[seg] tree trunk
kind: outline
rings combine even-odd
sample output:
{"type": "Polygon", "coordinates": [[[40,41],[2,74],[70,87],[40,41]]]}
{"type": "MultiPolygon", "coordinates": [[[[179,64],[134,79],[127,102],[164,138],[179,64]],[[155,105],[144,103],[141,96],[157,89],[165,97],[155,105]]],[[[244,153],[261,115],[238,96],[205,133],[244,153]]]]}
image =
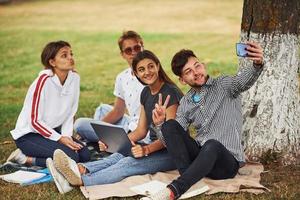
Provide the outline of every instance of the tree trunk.
{"type": "MultiPolygon", "coordinates": [[[[263,1],[255,0],[245,0],[244,4],[241,31],[241,42],[251,40],[260,43],[264,50],[264,56],[265,64],[263,72],[256,83],[247,91],[243,93],[242,101],[243,109],[243,140],[246,154],[249,159],[260,160],[268,155],[274,157],[284,164],[299,164],[300,157],[300,113],[299,66],[299,38],[300,20],[299,16],[300,10],[300,0],[267,0],[263,1]]],[[[253,63],[241,58],[239,62],[240,67],[249,67],[253,63]]]]}

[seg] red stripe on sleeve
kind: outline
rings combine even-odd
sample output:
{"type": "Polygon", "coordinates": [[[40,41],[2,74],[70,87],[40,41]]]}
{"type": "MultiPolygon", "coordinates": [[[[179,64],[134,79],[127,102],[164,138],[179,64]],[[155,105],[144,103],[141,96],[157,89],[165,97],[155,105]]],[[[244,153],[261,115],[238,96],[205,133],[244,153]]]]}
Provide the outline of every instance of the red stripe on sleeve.
{"type": "Polygon", "coordinates": [[[44,75],[41,75],[37,82],[33,97],[32,106],[31,117],[31,121],[33,128],[35,128],[38,132],[40,134],[45,137],[50,137],[52,133],[47,129],[44,127],[37,121],[38,117],[38,108],[40,100],[40,95],[45,82],[49,76],[46,74],[42,74],[44,75]]]}

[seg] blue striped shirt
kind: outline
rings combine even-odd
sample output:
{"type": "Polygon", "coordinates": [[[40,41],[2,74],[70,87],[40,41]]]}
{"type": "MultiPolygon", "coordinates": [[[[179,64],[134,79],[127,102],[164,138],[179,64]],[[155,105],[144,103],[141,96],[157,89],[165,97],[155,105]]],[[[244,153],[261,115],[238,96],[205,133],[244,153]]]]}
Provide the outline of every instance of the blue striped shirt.
{"type": "Polygon", "coordinates": [[[215,79],[209,77],[205,85],[201,86],[201,88],[191,88],[181,100],[176,115],[176,119],[186,131],[191,123],[196,128],[196,136],[195,140],[202,145],[209,139],[214,139],[222,143],[232,154],[239,162],[245,162],[245,158],[242,143],[241,145],[242,122],[242,115],[241,98],[240,93],[250,88],[257,79],[262,71],[263,67],[254,65],[251,67],[242,68],[235,76],[221,76],[215,79]]]}

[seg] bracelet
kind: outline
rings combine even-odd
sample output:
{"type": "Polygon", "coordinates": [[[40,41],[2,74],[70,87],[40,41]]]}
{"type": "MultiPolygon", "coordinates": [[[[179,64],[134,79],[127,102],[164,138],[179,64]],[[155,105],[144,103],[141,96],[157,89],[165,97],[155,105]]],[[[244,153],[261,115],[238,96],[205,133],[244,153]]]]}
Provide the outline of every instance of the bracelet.
{"type": "Polygon", "coordinates": [[[155,125],[153,122],[153,128],[157,130],[161,130],[162,126],[164,123],[164,121],[160,123],[161,124],[155,125]]]}
{"type": "Polygon", "coordinates": [[[159,124],[154,126],[158,127],[162,127],[162,126],[164,123],[164,121],[159,124]]]}

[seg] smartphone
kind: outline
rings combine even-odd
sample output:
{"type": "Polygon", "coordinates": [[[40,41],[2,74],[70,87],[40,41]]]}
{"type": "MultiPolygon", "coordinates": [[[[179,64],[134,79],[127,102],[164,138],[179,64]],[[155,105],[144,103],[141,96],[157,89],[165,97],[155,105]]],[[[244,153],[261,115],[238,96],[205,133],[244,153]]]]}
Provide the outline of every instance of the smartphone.
{"type": "Polygon", "coordinates": [[[244,43],[236,43],[236,52],[237,56],[241,57],[245,57],[247,56],[247,52],[246,48],[248,45],[244,43]]]}

